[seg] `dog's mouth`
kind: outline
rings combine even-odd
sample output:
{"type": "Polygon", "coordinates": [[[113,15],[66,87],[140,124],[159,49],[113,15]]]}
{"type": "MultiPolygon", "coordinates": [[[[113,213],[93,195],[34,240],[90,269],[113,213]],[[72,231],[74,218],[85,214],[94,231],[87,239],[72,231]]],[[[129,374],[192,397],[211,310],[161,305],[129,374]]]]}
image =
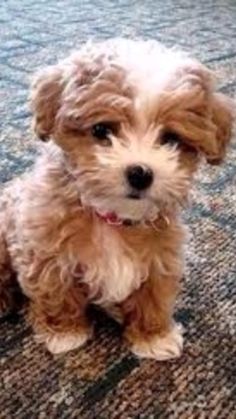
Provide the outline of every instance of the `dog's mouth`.
{"type": "Polygon", "coordinates": [[[138,200],[142,199],[141,193],[140,193],[136,191],[130,191],[132,192],[128,193],[127,198],[134,200],[138,200]]]}
{"type": "Polygon", "coordinates": [[[126,197],[129,199],[134,200],[141,200],[147,198],[148,198],[148,191],[144,190],[139,190],[134,188],[130,188],[127,193],[126,197]]]}

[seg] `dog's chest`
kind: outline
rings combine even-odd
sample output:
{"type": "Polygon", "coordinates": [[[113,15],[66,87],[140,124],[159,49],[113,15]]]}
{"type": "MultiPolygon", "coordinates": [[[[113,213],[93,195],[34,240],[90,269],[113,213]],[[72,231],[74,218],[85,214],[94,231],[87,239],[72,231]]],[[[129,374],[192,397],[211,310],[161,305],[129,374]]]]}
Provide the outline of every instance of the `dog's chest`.
{"type": "Polygon", "coordinates": [[[145,264],[140,262],[138,256],[133,249],[129,248],[123,241],[117,231],[104,223],[102,223],[96,227],[93,242],[95,246],[94,251],[94,256],[87,265],[84,278],[84,282],[89,285],[91,296],[98,303],[103,305],[120,302],[126,299],[134,290],[139,288],[141,283],[147,277],[145,264]]]}

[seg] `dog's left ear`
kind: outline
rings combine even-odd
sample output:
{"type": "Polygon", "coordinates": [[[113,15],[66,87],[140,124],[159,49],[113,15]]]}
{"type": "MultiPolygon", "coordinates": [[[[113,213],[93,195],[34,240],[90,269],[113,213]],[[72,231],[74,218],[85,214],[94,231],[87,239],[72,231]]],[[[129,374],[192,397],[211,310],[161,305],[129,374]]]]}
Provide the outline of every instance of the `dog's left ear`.
{"type": "Polygon", "coordinates": [[[199,64],[198,75],[203,94],[198,96],[202,97],[202,102],[199,109],[196,109],[196,112],[200,111],[202,117],[202,121],[199,120],[203,134],[201,137],[199,145],[200,146],[200,150],[205,156],[207,162],[213,165],[220,164],[225,156],[227,146],[231,138],[233,123],[233,115],[235,111],[235,105],[232,99],[221,93],[217,93],[215,90],[215,74],[203,65],[199,64]]]}
{"type": "Polygon", "coordinates": [[[179,84],[175,94],[176,101],[172,102],[176,105],[176,115],[174,115],[178,123],[181,119],[181,126],[179,125],[177,130],[182,127],[183,137],[189,140],[189,144],[205,157],[210,164],[219,164],[222,160],[225,154],[227,145],[230,141],[235,111],[235,105],[232,99],[222,94],[215,91],[215,79],[214,75],[208,68],[196,61],[190,61],[187,65],[182,67],[177,79],[179,84]]]}
{"type": "Polygon", "coordinates": [[[32,83],[30,98],[30,102],[33,115],[33,128],[37,135],[41,140],[46,141],[50,138],[53,133],[56,115],[60,107],[60,101],[63,88],[63,83],[62,70],[59,65],[54,65],[42,70],[35,77],[32,83]]]}
{"type": "Polygon", "coordinates": [[[209,110],[213,126],[212,127],[212,134],[215,138],[214,139],[215,149],[206,153],[206,158],[208,163],[215,165],[216,164],[220,164],[224,157],[225,156],[226,148],[230,140],[232,132],[233,121],[233,117],[235,105],[232,99],[220,93],[212,93],[212,97],[210,97],[209,110]]]}

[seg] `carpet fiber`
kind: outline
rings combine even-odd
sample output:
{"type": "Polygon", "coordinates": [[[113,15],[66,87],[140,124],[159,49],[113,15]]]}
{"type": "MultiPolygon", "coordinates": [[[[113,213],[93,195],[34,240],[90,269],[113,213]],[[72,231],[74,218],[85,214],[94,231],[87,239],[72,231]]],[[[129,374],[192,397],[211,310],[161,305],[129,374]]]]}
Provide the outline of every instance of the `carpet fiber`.
{"type": "MultiPolygon", "coordinates": [[[[183,283],[183,290],[178,302],[176,315],[186,328],[184,354],[179,360],[163,363],[136,360],[121,341],[118,326],[96,314],[97,325],[95,338],[84,349],[78,350],[63,357],[53,357],[40,346],[36,344],[23,312],[0,319],[0,419],[69,418],[99,418],[126,419],[131,418],[232,419],[236,417],[236,357],[235,324],[236,294],[235,290],[236,272],[236,149],[235,142],[231,147],[225,166],[218,168],[204,167],[198,177],[198,189],[194,194],[192,207],[186,215],[191,231],[190,241],[187,250],[188,265],[183,283]]],[[[119,35],[153,37],[170,46],[176,44],[190,51],[219,73],[221,79],[220,90],[234,96],[236,88],[236,2],[232,0],[136,0],[132,1],[92,0],[5,0],[0,3],[0,151],[1,158],[0,178],[2,182],[25,170],[31,163],[34,154],[27,103],[27,93],[30,76],[36,69],[65,55],[89,37],[102,39],[119,35]]]]}

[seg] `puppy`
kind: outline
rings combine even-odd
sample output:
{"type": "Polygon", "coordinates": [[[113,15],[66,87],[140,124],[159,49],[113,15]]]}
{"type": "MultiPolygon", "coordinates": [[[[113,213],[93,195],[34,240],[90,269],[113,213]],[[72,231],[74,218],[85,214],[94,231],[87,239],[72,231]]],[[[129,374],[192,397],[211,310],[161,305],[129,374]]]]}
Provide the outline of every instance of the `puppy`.
{"type": "Polygon", "coordinates": [[[164,360],[181,355],[183,343],[181,327],[173,321],[173,307],[183,270],[183,246],[185,239],[185,230],[180,217],[180,211],[187,201],[193,177],[202,156],[210,163],[220,163],[231,135],[232,118],[231,105],[223,95],[216,93],[212,74],[206,67],[181,52],[167,49],[154,41],[136,41],[117,39],[99,43],[87,44],[67,59],[43,70],[37,75],[32,88],[31,100],[35,133],[46,143],[32,170],[4,187],[0,202],[0,307],[5,308],[10,300],[12,274],[16,273],[20,288],[30,301],[30,319],[38,337],[53,354],[79,348],[92,335],[92,326],[88,320],[87,309],[90,303],[96,304],[118,316],[123,323],[124,333],[132,351],[138,356],[164,360]]]}

